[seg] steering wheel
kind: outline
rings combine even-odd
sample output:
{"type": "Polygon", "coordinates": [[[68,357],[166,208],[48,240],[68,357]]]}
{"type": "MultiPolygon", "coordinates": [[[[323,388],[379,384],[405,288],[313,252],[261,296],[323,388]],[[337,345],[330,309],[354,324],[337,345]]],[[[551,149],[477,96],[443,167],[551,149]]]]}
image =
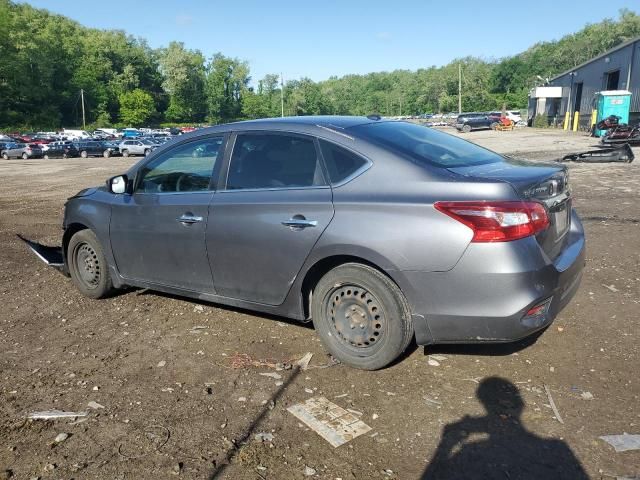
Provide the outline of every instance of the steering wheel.
{"type": "Polygon", "coordinates": [[[187,174],[181,174],[176,181],[176,187],[175,185],[176,191],[177,192],[183,191],[182,190],[182,184],[184,180],[188,179],[189,175],[187,174]]]}

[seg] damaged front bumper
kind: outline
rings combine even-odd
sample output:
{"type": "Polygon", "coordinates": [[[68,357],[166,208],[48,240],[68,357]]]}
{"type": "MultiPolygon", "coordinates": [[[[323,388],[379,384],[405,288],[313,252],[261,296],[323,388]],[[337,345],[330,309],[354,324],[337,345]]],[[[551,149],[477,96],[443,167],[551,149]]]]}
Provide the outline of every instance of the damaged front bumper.
{"type": "Polygon", "coordinates": [[[18,236],[40,260],[49,266],[68,276],[68,270],[67,270],[63,253],[61,246],[47,246],[30,240],[20,235],[18,236]]]}

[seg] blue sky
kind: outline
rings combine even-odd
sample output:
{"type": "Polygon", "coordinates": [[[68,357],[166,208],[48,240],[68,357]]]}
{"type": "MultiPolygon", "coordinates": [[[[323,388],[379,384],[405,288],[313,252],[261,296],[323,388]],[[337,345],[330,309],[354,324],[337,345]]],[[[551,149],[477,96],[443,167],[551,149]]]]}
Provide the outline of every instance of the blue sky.
{"type": "Polygon", "coordinates": [[[336,75],[399,69],[412,69],[445,64],[455,58],[470,55],[486,58],[499,58],[520,52],[536,42],[556,39],[606,17],[617,17],[619,9],[624,8],[640,11],[636,0],[582,0],[578,2],[542,0],[533,1],[507,0],[500,2],[464,0],[449,1],[387,0],[257,1],[177,0],[31,0],[25,3],[67,16],[87,26],[108,29],[122,29],[132,35],[145,38],[152,47],[161,47],[173,40],[184,42],[188,48],[198,49],[208,56],[216,52],[250,61],[252,78],[256,80],[268,73],[284,73],[285,80],[305,76],[317,81],[336,75]]]}

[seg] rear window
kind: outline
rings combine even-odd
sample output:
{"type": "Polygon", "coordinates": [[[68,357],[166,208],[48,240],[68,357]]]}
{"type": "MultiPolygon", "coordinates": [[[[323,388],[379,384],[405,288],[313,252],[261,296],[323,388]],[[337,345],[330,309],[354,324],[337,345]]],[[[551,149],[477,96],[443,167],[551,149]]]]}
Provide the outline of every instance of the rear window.
{"type": "Polygon", "coordinates": [[[503,161],[502,156],[459,138],[433,129],[406,122],[377,122],[351,127],[348,131],[403,155],[418,164],[447,168],[451,168],[494,163],[503,161]]]}

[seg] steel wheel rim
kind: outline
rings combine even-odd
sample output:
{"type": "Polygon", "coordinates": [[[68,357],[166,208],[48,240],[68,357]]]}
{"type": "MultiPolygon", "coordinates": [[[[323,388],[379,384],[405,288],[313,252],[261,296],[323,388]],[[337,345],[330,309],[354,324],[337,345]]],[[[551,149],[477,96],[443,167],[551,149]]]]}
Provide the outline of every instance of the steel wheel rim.
{"type": "Polygon", "coordinates": [[[373,349],[377,349],[382,343],[387,323],[385,311],[376,297],[367,289],[361,286],[350,284],[337,286],[329,292],[325,301],[326,313],[330,321],[332,331],[345,347],[360,353],[369,352],[373,349]]]}
{"type": "Polygon", "coordinates": [[[101,277],[101,266],[95,249],[89,243],[83,243],[76,246],[75,259],[75,265],[77,274],[78,277],[85,286],[93,289],[98,287],[101,277]]]}

